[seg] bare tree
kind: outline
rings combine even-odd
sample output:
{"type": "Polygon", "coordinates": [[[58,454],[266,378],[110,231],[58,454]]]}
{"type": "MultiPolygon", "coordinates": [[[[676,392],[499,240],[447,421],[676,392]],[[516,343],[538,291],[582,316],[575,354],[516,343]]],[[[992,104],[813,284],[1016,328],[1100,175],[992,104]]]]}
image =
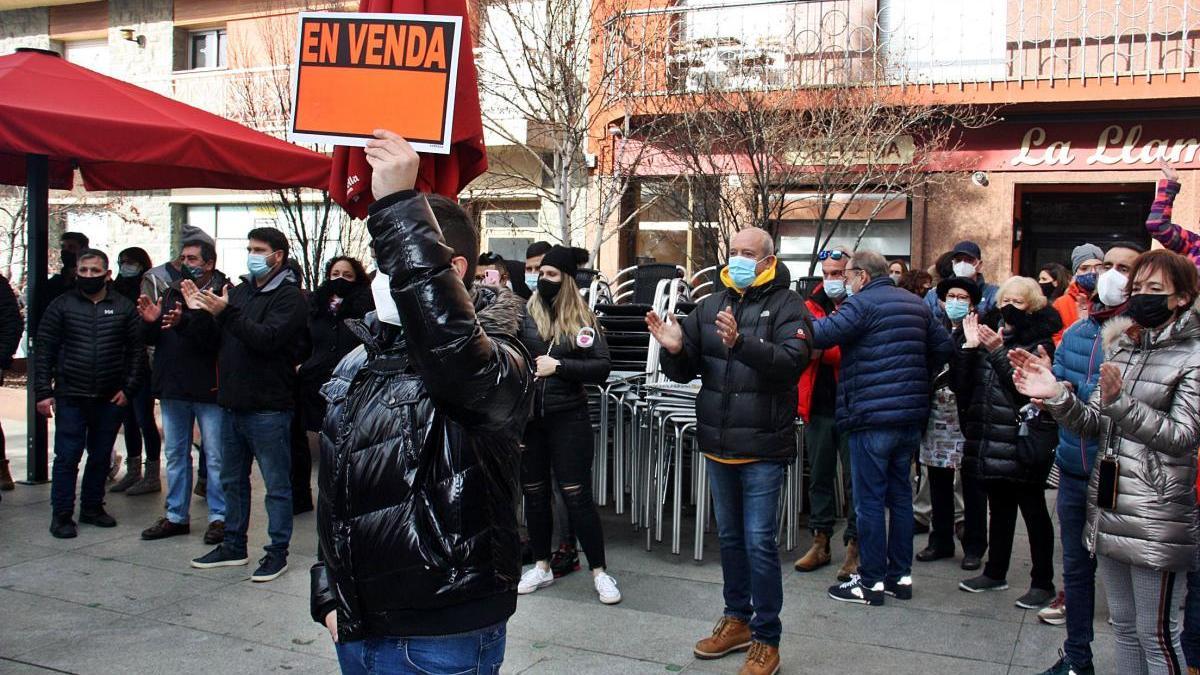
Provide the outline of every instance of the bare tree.
{"type": "Polygon", "coordinates": [[[635,179],[645,148],[661,135],[662,125],[653,119],[637,120],[625,113],[632,92],[630,79],[622,77],[626,64],[635,60],[639,52],[636,36],[609,31],[595,31],[599,17],[608,16],[617,9],[612,2],[585,0],[488,0],[481,3],[477,61],[484,127],[515,151],[491,153],[488,180],[535,194],[554,211],[549,228],[564,244],[581,244],[586,232],[591,232],[590,248],[594,262],[603,244],[637,217],[635,212],[620,216],[622,200],[635,179]],[[601,113],[620,121],[596,133],[593,122],[601,113]]]}
{"type": "MultiPolygon", "coordinates": [[[[292,101],[291,69],[294,60],[298,26],[295,11],[339,10],[340,3],[315,0],[262,0],[256,9],[258,14],[252,40],[240,40],[233,44],[232,62],[239,66],[232,77],[228,91],[230,116],[237,121],[263,132],[283,137],[291,113],[292,101]]],[[[293,187],[269,191],[292,247],[293,255],[300,263],[306,288],[314,288],[322,282],[324,260],[343,251],[341,243],[361,239],[362,224],[351,220],[345,212],[333,202],[327,190],[293,187]],[[332,241],[338,242],[334,250],[328,250],[332,241]]],[[[330,146],[307,146],[318,152],[332,152],[330,146]]]]}

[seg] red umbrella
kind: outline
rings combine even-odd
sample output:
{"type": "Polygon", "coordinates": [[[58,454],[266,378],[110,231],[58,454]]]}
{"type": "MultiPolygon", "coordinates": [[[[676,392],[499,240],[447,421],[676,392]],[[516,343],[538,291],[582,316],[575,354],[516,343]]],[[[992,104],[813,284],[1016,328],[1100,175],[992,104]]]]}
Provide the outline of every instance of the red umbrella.
{"type": "MultiPolygon", "coordinates": [[[[454,15],[463,17],[450,154],[444,155],[422,154],[416,186],[421,191],[438,193],[454,199],[465,185],[487,170],[487,163],[469,21],[464,0],[360,0],[359,12],[454,15]]],[[[370,203],[374,201],[370,188],[372,172],[362,149],[340,146],[335,148],[329,192],[332,198],[356,218],[366,218],[370,203]]]]}
{"type": "MultiPolygon", "coordinates": [[[[0,58],[0,184],[28,185],[28,289],[29,383],[34,381],[37,328],[41,311],[40,286],[46,275],[48,188],[70,188],[78,167],[89,190],[138,190],[192,187],[263,189],[302,186],[324,189],[329,183],[329,158],[163,96],[70,63],[53,52],[23,49],[0,58]]],[[[28,389],[28,479],[35,483],[47,478],[46,420],[36,414],[32,385],[28,389]]]]}
{"type": "Polygon", "coordinates": [[[0,58],[0,184],[24,185],[26,154],[46,155],[50,163],[50,188],[70,189],[73,169],[79,167],[88,190],[137,190],[194,187],[257,189],[303,186],[324,189],[329,183],[330,158],[164,96],[68,62],[51,52],[23,50],[0,58]]]}

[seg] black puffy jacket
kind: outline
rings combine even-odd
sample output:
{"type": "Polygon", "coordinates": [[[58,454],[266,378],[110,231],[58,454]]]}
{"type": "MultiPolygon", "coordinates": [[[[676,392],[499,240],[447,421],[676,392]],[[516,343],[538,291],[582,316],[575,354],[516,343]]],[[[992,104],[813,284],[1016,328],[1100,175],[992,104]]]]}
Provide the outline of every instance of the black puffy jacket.
{"type": "MultiPolygon", "coordinates": [[[[1053,337],[1061,326],[1061,318],[1051,306],[1033,313],[1029,323],[1018,332],[1006,336],[1002,347],[992,352],[983,347],[957,349],[951,361],[951,387],[959,401],[961,427],[964,438],[964,469],[981,479],[1006,481],[1024,484],[1040,484],[1045,481],[1054,459],[1053,451],[1057,444],[1057,428],[1049,414],[1044,412],[1025,422],[1028,437],[1024,443],[1017,443],[1021,426],[1020,411],[1030,400],[1015,390],[1012,380],[1013,370],[1008,357],[1009,350],[1018,347],[1035,353],[1040,345],[1053,356],[1053,337]]],[[[980,322],[996,324],[995,312],[980,322]]],[[[961,329],[955,336],[961,338],[961,329]]]]}
{"type": "Polygon", "coordinates": [[[197,313],[185,328],[193,339],[207,344],[219,339],[218,372],[218,404],[236,411],[287,410],[294,408],[296,375],[296,367],[302,359],[301,345],[307,345],[307,302],[297,284],[295,273],[285,264],[261,287],[248,276],[229,292],[229,306],[215,319],[206,312],[197,313]]]}
{"type": "Polygon", "coordinates": [[[685,383],[700,375],[702,386],[696,402],[697,436],[702,452],[726,459],[748,459],[789,460],[795,453],[794,423],[797,416],[797,381],[809,362],[811,326],[808,312],[800,296],[787,288],[785,279],[779,277],[764,285],[747,289],[744,295],[726,287],[703,299],[682,322],[684,348],[677,356],[661,350],[662,372],[673,381],[685,383]],[[715,322],[718,312],[731,306],[742,339],[732,350],[726,347],[717,334],[715,322]]]}
{"type": "Polygon", "coordinates": [[[133,302],[113,290],[109,283],[104,299],[95,303],[75,288],[65,292],[49,304],[39,327],[35,356],[36,360],[35,389],[39,400],[56,396],[65,396],[109,399],[121,390],[130,399],[143,381],[144,348],[140,328],[141,321],[133,302]]]}
{"type": "Polygon", "coordinates": [[[23,329],[23,323],[16,297],[7,279],[0,275],[0,370],[6,369],[11,366],[13,356],[19,344],[23,329]]]}
{"type": "Polygon", "coordinates": [[[539,356],[548,355],[560,361],[560,365],[556,373],[547,378],[537,378],[533,412],[535,417],[543,417],[547,414],[576,408],[587,404],[587,394],[584,384],[603,385],[607,380],[611,367],[611,360],[606,339],[601,331],[597,329],[594,343],[586,349],[578,346],[574,341],[567,343],[560,341],[550,345],[542,338],[533,319],[525,312],[520,340],[535,361],[539,356]]]}
{"type": "Polygon", "coordinates": [[[482,287],[469,294],[450,263],[451,257],[424,197],[408,190],[375,203],[368,223],[380,269],[388,275],[404,329],[378,324],[374,314],[352,325],[364,344],[345,357],[322,390],[329,403],[322,432],[317,519],[320,559],[312,568],[311,614],[318,623],[336,609],[340,641],[389,636],[445,635],[478,629],[505,621],[514,611],[522,560],[515,511],[520,440],[530,407],[533,380],[528,357],[518,341],[520,302],[512,293],[482,287]]]}

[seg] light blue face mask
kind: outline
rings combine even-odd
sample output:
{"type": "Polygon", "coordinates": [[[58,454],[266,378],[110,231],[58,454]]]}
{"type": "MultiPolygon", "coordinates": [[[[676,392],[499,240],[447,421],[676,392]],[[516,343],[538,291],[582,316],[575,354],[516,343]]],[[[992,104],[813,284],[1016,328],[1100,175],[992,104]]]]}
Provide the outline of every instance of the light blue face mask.
{"type": "Polygon", "coordinates": [[[970,307],[969,301],[963,300],[950,299],[945,302],[945,314],[953,321],[961,321],[969,313],[970,307]]]}
{"type": "Polygon", "coordinates": [[[270,271],[270,267],[266,261],[267,255],[255,254],[252,253],[247,255],[247,269],[252,278],[258,279],[266,275],[270,271]]]}
{"type": "Polygon", "coordinates": [[[525,283],[528,288],[532,290],[536,288],[539,277],[539,273],[535,272],[533,273],[526,273],[524,276],[525,283]]]}
{"type": "Polygon", "coordinates": [[[829,297],[835,300],[839,300],[846,296],[848,288],[845,281],[841,279],[829,280],[824,281],[824,290],[829,297]]]}
{"type": "Polygon", "coordinates": [[[756,270],[758,261],[744,256],[734,256],[729,259],[728,268],[730,277],[735,286],[739,289],[744,289],[750,286],[758,276],[756,270]]]}

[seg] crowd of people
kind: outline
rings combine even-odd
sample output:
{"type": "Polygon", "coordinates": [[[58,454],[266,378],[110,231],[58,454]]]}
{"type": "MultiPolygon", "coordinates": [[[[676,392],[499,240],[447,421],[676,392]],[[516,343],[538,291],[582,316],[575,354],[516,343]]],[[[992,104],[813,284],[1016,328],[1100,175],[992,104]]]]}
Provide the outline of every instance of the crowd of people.
{"type": "MultiPolygon", "coordinates": [[[[190,561],[198,569],[247,565],[253,463],[262,475],[268,544],[250,579],[268,582],[286,572],[294,515],[317,509],[318,561],[311,568],[313,620],[329,628],[343,672],[495,672],[503,660],[506,626],[520,595],[533,593],[579,568],[578,541],[601,604],[623,599],[607,566],[604,533],[591,489],[594,434],[586,386],[606,382],[612,366],[605,333],[574,281],[587,252],[537,241],[518,262],[480,251],[470,216],[452,200],[415,191],[418,156],[401,137],[381,130],[367,146],[375,200],[367,222],[375,272],[350,256],[329,260],[318,288],[305,292],[285,234],[267,226],[247,233],[247,274],[236,285],[219,270],[213,239],[185,225],[177,255],[157,268],[139,247],[110,258],[77,232],[61,236],[62,272],[49,280],[34,369],[38,412],[55,420],[50,534],[70,539],[81,524],[115,528],[105,493],[165,494],[165,513],[141,533],[145,541],[190,535],[192,494],[206,502],[208,552],[190,561]],[[124,428],[124,474],[114,464],[114,443],[124,428]],[[320,458],[315,502],[310,482],[314,454],[320,458]]],[[[661,348],[661,372],[678,383],[698,380],[696,440],[706,463],[721,554],[724,608],[714,630],[693,646],[700,660],[747,650],[744,675],[779,672],[784,583],[776,536],[787,465],[795,458],[796,421],[801,419],[810,471],[810,545],[793,567],[808,575],[832,565],[840,495],[849,506],[830,599],[871,606],[914,597],[914,565],[961,556],[963,592],[1007,590],[1018,513],[1025,522],[1032,565],[1027,590],[1015,604],[1067,629],[1060,659],[1046,674],[1091,673],[1097,570],[1103,578],[1117,649],[1117,672],[1172,673],[1200,666],[1200,522],[1196,494],[1200,417],[1200,237],[1170,222],[1178,181],[1168,169],[1146,226],[1162,248],[1150,252],[1137,242],[1079,243],[1068,260],[993,284],[984,279],[981,247],[960,241],[925,271],[870,251],[833,248],[819,253],[820,277],[801,298],[766,231],[750,227],[733,234],[718,287],[681,320],[649,312],[645,325],[661,348]],[[1062,568],[1055,586],[1055,527],[1045,494],[1054,485],[1062,568]],[[914,553],[914,537],[927,532],[926,545],[914,553]]],[[[21,330],[14,292],[0,283],[0,367],[9,365],[21,330]]],[[[13,487],[0,453],[0,491],[13,487]]]]}

